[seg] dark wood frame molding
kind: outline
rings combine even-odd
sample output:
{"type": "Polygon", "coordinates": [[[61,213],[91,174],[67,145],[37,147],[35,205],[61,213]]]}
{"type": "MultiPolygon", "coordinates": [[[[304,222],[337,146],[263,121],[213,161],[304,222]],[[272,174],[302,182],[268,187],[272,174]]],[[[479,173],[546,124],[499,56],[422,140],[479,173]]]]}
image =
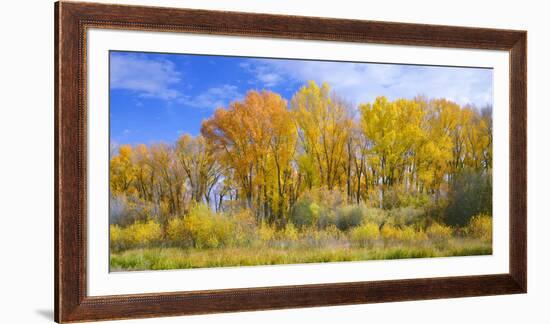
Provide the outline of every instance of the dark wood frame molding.
{"type": "Polygon", "coordinates": [[[70,322],[225,312],[351,304],[522,293],[527,291],[527,207],[526,146],[527,82],[526,47],[527,33],[523,31],[489,29],[290,16],[135,6],[110,5],[90,3],[58,2],[55,6],[55,321],[70,322]],[[510,252],[510,272],[500,274],[438,278],[378,281],[274,287],[91,297],[87,296],[86,270],[87,182],[86,32],[90,28],[137,30],[320,40],[480,49],[506,50],[510,52],[510,252]]]}

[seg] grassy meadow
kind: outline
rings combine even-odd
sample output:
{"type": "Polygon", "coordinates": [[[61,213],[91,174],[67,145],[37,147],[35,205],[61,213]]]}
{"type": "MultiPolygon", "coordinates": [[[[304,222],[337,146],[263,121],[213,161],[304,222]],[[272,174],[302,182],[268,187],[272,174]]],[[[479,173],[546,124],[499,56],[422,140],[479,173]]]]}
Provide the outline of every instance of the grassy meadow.
{"type": "MultiPolygon", "coordinates": [[[[452,227],[433,222],[423,224],[425,216],[420,208],[400,208],[387,211],[362,205],[352,205],[324,211],[335,216],[331,219],[320,220],[327,225],[321,228],[309,225],[297,227],[291,223],[281,228],[265,223],[256,224],[254,217],[248,210],[230,215],[213,213],[208,206],[201,204],[192,208],[187,216],[169,220],[165,238],[160,224],[152,220],[123,227],[111,224],[111,254],[110,261],[111,271],[154,270],[287,264],[356,261],[477,255],[492,255],[492,221],[490,215],[482,214],[473,217],[465,227],[452,227]]],[[[314,217],[314,212],[310,203],[305,211],[300,209],[300,217],[314,217]]]]}

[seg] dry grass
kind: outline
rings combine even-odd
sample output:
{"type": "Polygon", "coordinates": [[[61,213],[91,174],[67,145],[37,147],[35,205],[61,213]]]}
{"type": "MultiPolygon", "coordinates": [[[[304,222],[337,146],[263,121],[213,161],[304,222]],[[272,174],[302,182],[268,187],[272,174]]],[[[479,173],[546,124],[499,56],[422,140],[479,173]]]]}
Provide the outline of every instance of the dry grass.
{"type": "Polygon", "coordinates": [[[242,247],[233,247],[214,249],[153,248],[135,249],[117,253],[112,252],[110,260],[111,271],[150,270],[182,269],[216,267],[250,266],[263,265],[313,263],[394,259],[440,257],[474,255],[488,255],[493,254],[491,244],[480,240],[454,238],[445,244],[434,244],[427,242],[412,245],[398,244],[386,245],[380,242],[369,247],[364,248],[350,245],[315,247],[308,247],[297,245],[292,245],[276,247],[258,246],[242,247]]]}

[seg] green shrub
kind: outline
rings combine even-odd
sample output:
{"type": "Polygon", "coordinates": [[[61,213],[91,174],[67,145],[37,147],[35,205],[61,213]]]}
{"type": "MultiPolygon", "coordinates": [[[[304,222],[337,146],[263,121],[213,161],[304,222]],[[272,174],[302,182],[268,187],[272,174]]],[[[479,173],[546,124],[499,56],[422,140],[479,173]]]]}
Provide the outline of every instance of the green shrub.
{"type": "Polygon", "coordinates": [[[401,190],[397,187],[386,187],[388,188],[384,188],[384,190],[382,202],[382,208],[387,210],[399,207],[400,205],[401,194],[401,190]]]}
{"type": "Polygon", "coordinates": [[[402,186],[394,186],[385,189],[382,204],[384,209],[394,209],[404,207],[409,207],[416,208],[428,205],[430,203],[431,199],[430,195],[426,193],[413,193],[409,192],[402,186]]]}
{"type": "Polygon", "coordinates": [[[491,172],[487,173],[470,170],[465,170],[454,176],[449,194],[449,203],[444,212],[445,218],[445,223],[454,226],[458,226],[462,227],[467,225],[473,216],[481,213],[492,214],[492,181],[491,172]]]}
{"type": "Polygon", "coordinates": [[[368,222],[375,223],[381,225],[389,221],[390,221],[388,213],[385,210],[377,208],[369,208],[365,206],[364,208],[363,215],[363,223],[370,223],[368,222]]]}
{"type": "Polygon", "coordinates": [[[343,231],[347,230],[350,228],[355,227],[359,225],[363,222],[364,215],[366,207],[363,205],[347,205],[342,207],[337,210],[335,220],[335,224],[337,228],[343,231]]]}
{"type": "Polygon", "coordinates": [[[318,221],[321,208],[316,202],[314,202],[307,198],[298,201],[293,208],[291,213],[289,216],[290,222],[299,227],[306,227],[317,226],[318,221]]]}
{"type": "Polygon", "coordinates": [[[400,208],[411,208],[415,209],[422,208],[422,207],[430,205],[432,203],[432,199],[430,195],[428,193],[424,192],[422,193],[415,193],[413,194],[409,193],[402,196],[400,200],[400,208]]]}
{"type": "Polygon", "coordinates": [[[378,239],[380,235],[379,226],[374,223],[367,223],[360,226],[353,228],[350,233],[350,238],[353,243],[363,247],[367,246],[371,244],[378,239]]]}
{"type": "Polygon", "coordinates": [[[425,215],[425,211],[421,208],[417,208],[410,206],[406,207],[401,207],[393,209],[389,211],[389,217],[392,218],[393,223],[399,225],[410,225],[419,223],[423,219],[425,215]]]}
{"type": "Polygon", "coordinates": [[[337,190],[329,190],[325,188],[316,188],[303,194],[294,205],[289,215],[289,219],[296,227],[300,228],[310,226],[315,226],[320,229],[324,228],[332,224],[336,224],[336,211],[344,204],[345,200],[341,192],[337,190]]]}
{"type": "Polygon", "coordinates": [[[478,214],[471,219],[466,228],[466,233],[471,237],[479,239],[488,242],[492,242],[492,216],[485,214],[478,214]]]}

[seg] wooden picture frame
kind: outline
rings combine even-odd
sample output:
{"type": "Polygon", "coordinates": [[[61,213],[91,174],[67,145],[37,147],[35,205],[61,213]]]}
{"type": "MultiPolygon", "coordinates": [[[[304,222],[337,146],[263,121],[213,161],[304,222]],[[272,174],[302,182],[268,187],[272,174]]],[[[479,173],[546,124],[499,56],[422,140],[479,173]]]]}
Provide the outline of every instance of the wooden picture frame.
{"type": "Polygon", "coordinates": [[[525,293],[527,289],[527,199],[526,153],[527,81],[526,47],[527,33],[523,31],[350,20],[166,8],[65,2],[57,2],[55,6],[55,321],[68,322],[181,315],[367,303],[525,293]],[[510,228],[509,273],[438,278],[395,280],[199,291],[91,297],[87,295],[86,247],[87,243],[87,180],[86,33],[89,28],[95,28],[247,36],[368,43],[501,50],[508,51],[510,55],[510,108],[510,150],[509,173],[510,228]]]}

